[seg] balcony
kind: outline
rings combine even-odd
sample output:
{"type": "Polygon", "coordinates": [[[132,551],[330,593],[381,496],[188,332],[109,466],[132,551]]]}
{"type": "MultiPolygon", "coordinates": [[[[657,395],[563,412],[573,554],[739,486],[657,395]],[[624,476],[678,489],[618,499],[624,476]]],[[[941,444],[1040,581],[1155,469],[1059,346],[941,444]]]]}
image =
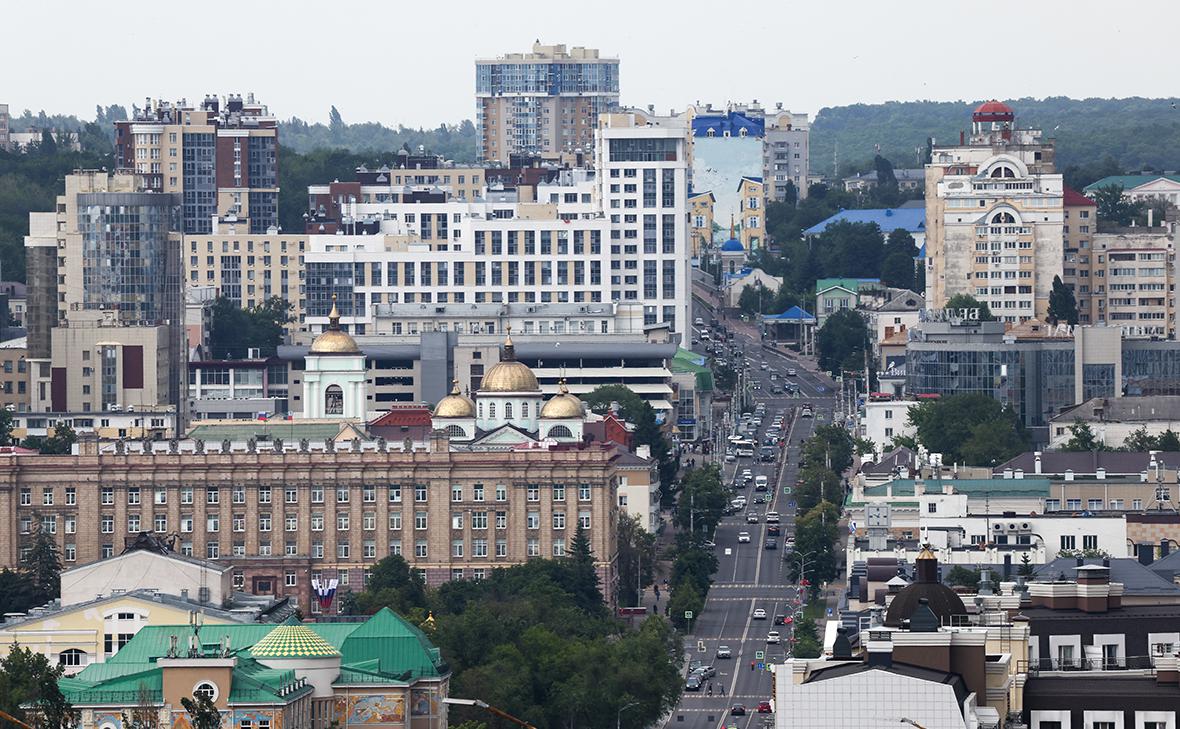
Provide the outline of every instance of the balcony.
{"type": "Polygon", "coordinates": [[[1065,660],[1046,658],[1030,661],[1018,661],[1019,672],[1026,672],[1031,676],[1047,673],[1134,671],[1140,672],[1144,675],[1154,675],[1156,670],[1156,661],[1164,656],[1122,656],[1113,658],[1077,658],[1065,660]]]}

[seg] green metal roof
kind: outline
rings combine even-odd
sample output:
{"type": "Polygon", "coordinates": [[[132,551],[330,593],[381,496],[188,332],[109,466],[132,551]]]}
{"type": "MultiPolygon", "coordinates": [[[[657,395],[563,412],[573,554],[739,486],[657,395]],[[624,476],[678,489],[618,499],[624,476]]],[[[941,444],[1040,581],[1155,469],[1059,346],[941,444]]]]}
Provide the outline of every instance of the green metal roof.
{"type": "MultiPolygon", "coordinates": [[[[1051,481],[1047,479],[926,479],[924,483],[926,494],[940,493],[943,486],[950,485],[955,493],[965,494],[970,497],[991,496],[1020,497],[1045,497],[1049,496],[1051,481]]],[[[915,479],[896,479],[886,484],[871,486],[864,489],[865,496],[881,497],[886,496],[888,487],[892,486],[893,496],[915,496],[915,479]]]]}
{"type": "Polygon", "coordinates": [[[1112,185],[1128,190],[1162,178],[1175,182],[1180,183],[1180,175],[1147,174],[1139,175],[1118,175],[1105,177],[1083,188],[1083,192],[1089,193],[1112,185]]]}
{"type": "Polygon", "coordinates": [[[259,420],[248,423],[210,423],[199,425],[193,428],[188,437],[195,439],[201,439],[209,443],[219,442],[227,439],[231,441],[244,441],[252,438],[266,440],[282,439],[286,443],[292,443],[304,438],[310,441],[320,441],[337,436],[341,428],[341,423],[324,422],[305,422],[280,420],[268,421],[259,420]]]}
{"type": "Polygon", "coordinates": [[[699,391],[712,391],[714,386],[712,369],[698,362],[703,359],[701,355],[679,347],[672,360],[670,369],[674,372],[685,373],[694,373],[696,377],[696,386],[699,391]]]}
{"type": "Polygon", "coordinates": [[[387,608],[383,608],[346,638],[342,647],[345,662],[351,666],[373,660],[377,660],[379,669],[383,673],[411,671],[414,676],[437,677],[442,674],[444,666],[439,649],[433,646],[423,632],[387,608]]]}

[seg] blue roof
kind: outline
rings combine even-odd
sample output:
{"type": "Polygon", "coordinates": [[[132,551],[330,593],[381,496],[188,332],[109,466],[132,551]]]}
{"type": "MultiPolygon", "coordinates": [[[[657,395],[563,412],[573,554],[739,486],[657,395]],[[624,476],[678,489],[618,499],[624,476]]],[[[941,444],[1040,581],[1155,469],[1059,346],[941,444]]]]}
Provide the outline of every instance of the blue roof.
{"type": "Polygon", "coordinates": [[[915,259],[920,259],[924,260],[926,257],[926,246],[925,242],[923,242],[915,259]]]}
{"type": "Polygon", "coordinates": [[[730,252],[745,251],[744,247],[739,240],[735,238],[731,238],[721,245],[720,250],[724,252],[730,252]]]}
{"type": "Polygon", "coordinates": [[[925,208],[889,208],[887,209],[869,209],[843,210],[804,231],[804,235],[817,235],[822,233],[831,225],[839,222],[860,223],[876,223],[885,235],[899,228],[911,233],[925,232],[925,208]]]}
{"type": "Polygon", "coordinates": [[[794,306],[779,314],[762,316],[763,321],[770,321],[787,322],[791,321],[807,323],[813,323],[817,320],[811,313],[807,312],[798,306],[794,306]]]}
{"type": "Polygon", "coordinates": [[[741,129],[745,129],[747,137],[763,137],[765,128],[763,119],[754,119],[737,112],[731,111],[726,113],[697,115],[692,121],[693,137],[707,137],[711,129],[715,137],[723,137],[727,131],[731,137],[739,137],[741,129]]]}

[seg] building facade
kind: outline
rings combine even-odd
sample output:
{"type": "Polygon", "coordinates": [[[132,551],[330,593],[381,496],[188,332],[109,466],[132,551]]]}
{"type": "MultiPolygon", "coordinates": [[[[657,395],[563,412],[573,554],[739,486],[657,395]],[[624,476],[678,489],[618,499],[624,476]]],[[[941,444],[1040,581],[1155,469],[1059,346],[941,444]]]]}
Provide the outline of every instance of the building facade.
{"type": "Polygon", "coordinates": [[[968,294],[988,303],[993,315],[1012,324],[1032,318],[1045,319],[1053,278],[1062,274],[1064,251],[1063,181],[1055,170],[1053,141],[1043,139],[1040,130],[1016,129],[1014,112],[1007,105],[994,101],[982,104],[973,112],[971,137],[962,137],[958,146],[936,147],[926,173],[927,261],[928,298],[937,309],[958,293],[968,294]]]}
{"type": "Polygon", "coordinates": [[[599,56],[599,50],[577,46],[567,49],[565,45],[542,45],[538,40],[529,53],[516,53],[493,59],[476,59],[476,111],[479,157],[481,161],[508,163],[512,154],[521,153],[555,156],[563,152],[592,151],[599,116],[616,110],[619,102],[619,59],[599,56]]]}
{"type": "Polygon", "coordinates": [[[7,151],[10,147],[10,125],[9,104],[0,104],[0,150],[7,151]]]}
{"type": "Polygon", "coordinates": [[[25,412],[29,409],[27,346],[27,336],[0,342],[0,406],[11,412],[25,412]]]}
{"type": "Polygon", "coordinates": [[[766,244],[765,215],[765,187],[761,177],[743,177],[738,186],[740,218],[740,239],[746,251],[752,252],[763,248],[766,244]]]}
{"type": "Polygon", "coordinates": [[[176,103],[149,99],[133,119],[115,122],[115,155],[117,167],[140,174],[146,191],[178,194],[182,205],[180,230],[188,234],[212,234],[215,218],[238,221],[246,232],[259,235],[278,228],[278,121],[250,94],[244,100],[239,94],[220,99],[211,95],[194,107],[183,100],[176,103]]]}

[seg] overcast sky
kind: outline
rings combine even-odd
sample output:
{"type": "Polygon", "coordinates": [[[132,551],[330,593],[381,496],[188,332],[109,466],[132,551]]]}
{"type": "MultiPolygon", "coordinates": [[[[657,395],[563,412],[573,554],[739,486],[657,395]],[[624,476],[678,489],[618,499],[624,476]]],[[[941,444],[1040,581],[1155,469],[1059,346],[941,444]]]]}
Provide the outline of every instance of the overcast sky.
{"type": "Polygon", "coordinates": [[[533,41],[589,46],[620,58],[622,104],[655,105],[660,112],[697,101],[757,100],[815,114],[823,106],[915,99],[949,100],[1035,96],[1180,96],[1174,32],[1180,25],[1180,0],[993,0],[984,3],[943,0],[844,0],[745,2],[638,0],[563,0],[316,2],[301,0],[202,0],[196,3],[125,0],[116,3],[69,0],[64,3],[7,2],[3,10],[5,71],[0,78],[0,99],[16,115],[26,108],[93,118],[95,104],[143,104],[144,97],[197,100],[207,93],[253,92],[277,117],[324,121],[334,103],[347,122],[370,121],[417,126],[474,117],[474,58],[529,50],[533,41]]]}

